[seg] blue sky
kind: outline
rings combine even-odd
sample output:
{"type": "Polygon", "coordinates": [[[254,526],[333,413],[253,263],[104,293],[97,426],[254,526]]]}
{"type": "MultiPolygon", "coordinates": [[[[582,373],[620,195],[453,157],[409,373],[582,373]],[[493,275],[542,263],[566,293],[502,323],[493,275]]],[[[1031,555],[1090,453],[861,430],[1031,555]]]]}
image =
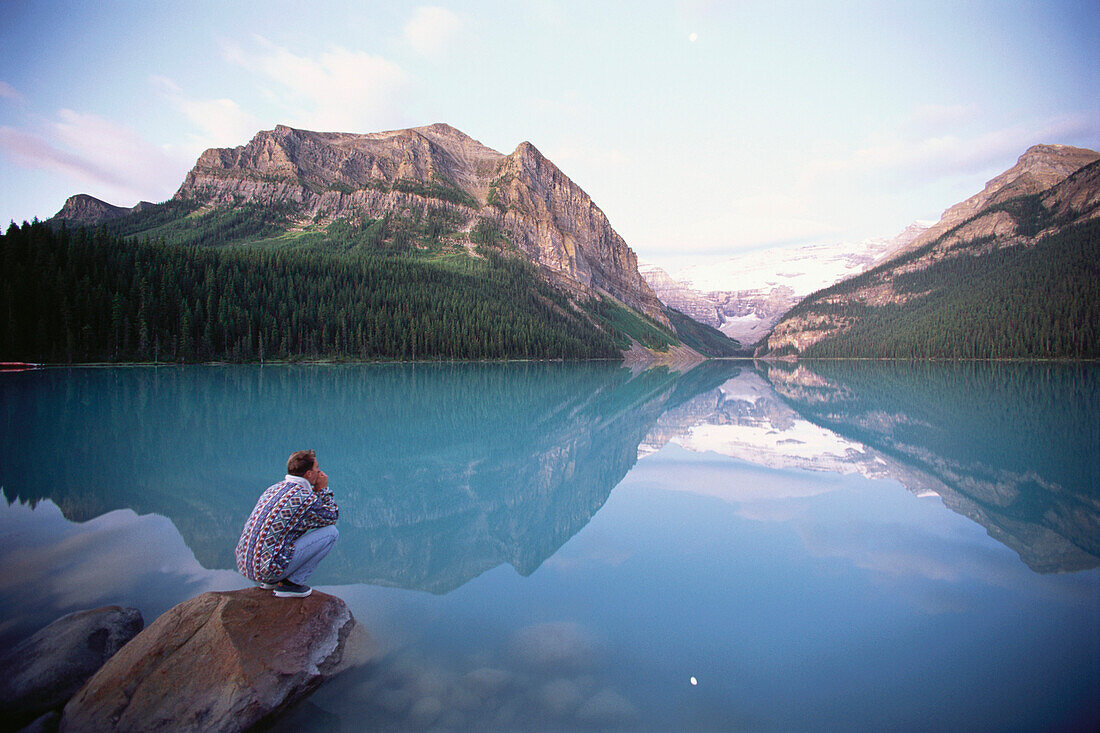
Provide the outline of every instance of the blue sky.
{"type": "Polygon", "coordinates": [[[505,154],[529,140],[589,193],[640,257],[671,265],[769,246],[892,236],[915,219],[933,219],[1012,165],[1028,146],[1045,141],[1100,149],[1100,4],[1086,2],[842,3],[820,2],[473,2],[467,3],[339,2],[113,2],[77,3],[0,1],[0,221],[50,217],[72,193],[85,192],[119,205],[170,198],[203,148],[242,145],[257,131],[280,123],[309,129],[372,132],[446,121],[505,154]]]}

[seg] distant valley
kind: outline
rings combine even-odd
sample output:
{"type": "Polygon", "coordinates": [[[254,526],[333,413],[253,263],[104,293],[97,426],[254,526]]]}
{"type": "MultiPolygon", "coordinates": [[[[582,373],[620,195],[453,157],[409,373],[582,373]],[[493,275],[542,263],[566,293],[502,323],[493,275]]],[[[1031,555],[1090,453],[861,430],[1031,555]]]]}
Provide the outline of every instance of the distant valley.
{"type": "Polygon", "coordinates": [[[652,263],[640,263],[639,268],[646,280],[663,302],[701,322],[716,328],[748,347],[762,340],[785,313],[810,293],[862,272],[910,243],[928,228],[930,223],[916,222],[892,239],[870,239],[855,243],[818,244],[793,247],[779,247],[740,254],[715,265],[686,267],[672,275],[652,263]]]}

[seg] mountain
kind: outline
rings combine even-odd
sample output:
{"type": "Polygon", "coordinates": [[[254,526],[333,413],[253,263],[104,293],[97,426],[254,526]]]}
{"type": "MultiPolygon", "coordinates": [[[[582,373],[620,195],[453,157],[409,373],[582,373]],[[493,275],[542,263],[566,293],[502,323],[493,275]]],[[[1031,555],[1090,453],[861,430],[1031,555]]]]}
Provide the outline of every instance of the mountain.
{"type": "Polygon", "coordinates": [[[1092,358],[1100,353],[1100,152],[1064,146],[1041,145],[1028,149],[1013,168],[991,180],[982,192],[947,211],[939,222],[872,270],[812,294],[787,313],[758,350],[758,354],[836,357],[959,358],[1092,358]]]}
{"type": "Polygon", "coordinates": [[[744,253],[712,265],[693,265],[678,271],[674,277],[652,263],[642,263],[639,268],[647,281],[663,302],[747,345],[758,343],[788,310],[812,292],[864,271],[914,240],[928,227],[922,222],[916,222],[892,239],[875,238],[856,243],[818,244],[796,247],[784,247],[744,253]]]}
{"type": "Polygon", "coordinates": [[[132,208],[118,207],[86,194],[78,194],[68,198],[62,208],[51,220],[64,223],[69,226],[95,225],[134,212],[137,207],[132,208]]]}
{"type": "MultiPolygon", "coordinates": [[[[73,197],[48,224],[59,235],[43,245],[46,236],[27,232],[9,254],[49,246],[69,269],[49,278],[56,287],[104,267],[125,269],[92,297],[79,300],[83,324],[70,317],[73,306],[59,294],[6,292],[9,320],[19,326],[2,345],[40,360],[175,360],[293,358],[297,356],[351,358],[592,358],[643,349],[682,356],[729,355],[739,347],[721,334],[666,308],[639,274],[636,257],[591,198],[528,142],[505,156],[444,123],[411,129],[367,134],[313,132],[282,126],[258,133],[244,146],[204,151],[171,201],[123,209],[83,196],[73,197]],[[107,263],[120,241],[103,250],[88,250],[74,225],[98,225],[108,237],[125,238],[141,255],[107,263]],[[301,288],[290,285],[305,269],[311,272],[328,313],[302,300],[301,288]],[[191,246],[191,264],[166,249],[191,246]],[[277,279],[263,283],[255,258],[277,279]],[[187,286],[167,288],[179,277],[187,286]]],[[[44,264],[35,261],[5,263],[29,272],[44,264]]]]}
{"type": "MultiPolygon", "coordinates": [[[[1015,166],[989,181],[981,192],[946,210],[939,221],[913,240],[910,245],[899,250],[898,255],[920,248],[935,241],[952,229],[974,218],[984,210],[1020,197],[1039,194],[1062,182],[1071,174],[1100,158],[1100,153],[1085,149],[1059,145],[1037,145],[1028,149],[1019,159],[1015,166]]],[[[956,234],[962,238],[970,238],[983,235],[976,228],[956,234]]]]}
{"type": "Polygon", "coordinates": [[[194,201],[205,207],[235,207],[244,204],[296,204],[293,227],[325,228],[342,218],[363,217],[374,219],[390,214],[425,219],[434,212],[452,219],[455,232],[466,234],[468,245],[481,233],[503,235],[526,258],[539,266],[557,283],[586,296],[604,292],[668,327],[660,302],[638,273],[636,257],[591,198],[528,142],[521,143],[511,155],[502,155],[447,124],[368,134],[310,132],[282,126],[257,133],[247,145],[230,149],[210,149],[202,154],[174,197],[178,201],[194,201]]]}

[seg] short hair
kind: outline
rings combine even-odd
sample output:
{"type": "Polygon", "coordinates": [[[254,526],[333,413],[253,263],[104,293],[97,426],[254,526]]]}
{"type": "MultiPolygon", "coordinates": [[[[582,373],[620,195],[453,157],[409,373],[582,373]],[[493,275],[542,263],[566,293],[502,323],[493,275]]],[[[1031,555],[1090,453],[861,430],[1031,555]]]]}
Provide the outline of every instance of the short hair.
{"type": "Polygon", "coordinates": [[[287,462],[287,474],[300,477],[304,477],[305,473],[312,469],[316,462],[315,450],[305,450],[297,451],[291,454],[287,462]]]}

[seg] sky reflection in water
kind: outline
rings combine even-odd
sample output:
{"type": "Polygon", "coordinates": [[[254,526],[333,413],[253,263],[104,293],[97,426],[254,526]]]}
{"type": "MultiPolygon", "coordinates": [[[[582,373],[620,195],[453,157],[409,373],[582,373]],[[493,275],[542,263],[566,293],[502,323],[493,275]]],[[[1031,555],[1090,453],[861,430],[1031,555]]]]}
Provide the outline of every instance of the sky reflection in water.
{"type": "Polygon", "coordinates": [[[13,639],[70,610],[108,603],[135,605],[150,620],[173,604],[205,590],[242,587],[232,568],[232,545],[252,503],[291,449],[317,447],[342,504],[341,540],[314,580],[346,600],[380,645],[372,662],[324,686],[286,727],[431,726],[792,728],[974,726],[985,728],[1089,720],[1100,648],[1096,469],[1087,458],[1100,452],[1097,370],[1090,367],[997,365],[766,367],[709,363],[683,376],[657,370],[636,374],[608,365],[511,365],[63,370],[2,376],[4,447],[42,469],[30,474],[0,466],[8,507],[0,512],[0,638],[13,639]],[[315,405],[315,411],[287,411],[287,404],[315,405]],[[978,404],[962,397],[977,390],[987,397],[978,404]]]}

